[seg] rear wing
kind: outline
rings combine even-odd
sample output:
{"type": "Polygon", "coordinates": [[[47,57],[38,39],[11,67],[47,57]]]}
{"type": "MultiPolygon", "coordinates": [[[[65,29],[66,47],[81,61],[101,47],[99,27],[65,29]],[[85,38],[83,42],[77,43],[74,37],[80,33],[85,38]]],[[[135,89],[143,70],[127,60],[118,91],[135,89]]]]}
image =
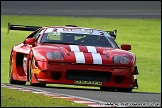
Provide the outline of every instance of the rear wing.
{"type": "Polygon", "coordinates": [[[40,28],[43,28],[38,26],[33,26],[19,25],[14,25],[9,23],[11,22],[8,22],[8,30],[7,34],[8,34],[10,30],[16,30],[29,31],[34,31],[40,28]]]}
{"type": "MultiPolygon", "coordinates": [[[[9,23],[11,22],[8,22],[8,30],[7,34],[8,34],[10,30],[15,30],[28,31],[34,31],[40,28],[43,28],[39,26],[33,26],[19,25],[14,25],[9,23]]],[[[115,31],[105,31],[107,32],[112,36],[115,41],[117,34],[117,30],[113,30],[115,31]]],[[[65,26],[78,27],[75,25],[67,25],[65,26]]]]}
{"type": "Polygon", "coordinates": [[[113,30],[115,31],[107,31],[113,38],[115,41],[117,34],[117,30],[113,30]]]}

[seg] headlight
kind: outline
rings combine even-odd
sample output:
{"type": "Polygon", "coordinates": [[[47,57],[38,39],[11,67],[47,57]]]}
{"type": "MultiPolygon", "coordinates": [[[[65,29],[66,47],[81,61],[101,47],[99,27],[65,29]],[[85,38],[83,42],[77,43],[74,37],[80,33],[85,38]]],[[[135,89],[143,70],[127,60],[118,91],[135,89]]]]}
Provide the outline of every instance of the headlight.
{"type": "Polygon", "coordinates": [[[120,63],[124,64],[128,64],[129,63],[129,59],[127,57],[123,56],[121,56],[120,59],[120,63]]]}
{"type": "Polygon", "coordinates": [[[113,58],[113,62],[117,64],[120,63],[120,56],[114,56],[113,58]]]}
{"type": "Polygon", "coordinates": [[[60,52],[49,52],[47,53],[46,54],[47,58],[50,60],[63,60],[64,58],[63,59],[63,54],[60,52]]]}
{"type": "Polygon", "coordinates": [[[129,59],[125,56],[114,56],[113,58],[113,62],[116,64],[128,64],[129,63],[129,59]]]}

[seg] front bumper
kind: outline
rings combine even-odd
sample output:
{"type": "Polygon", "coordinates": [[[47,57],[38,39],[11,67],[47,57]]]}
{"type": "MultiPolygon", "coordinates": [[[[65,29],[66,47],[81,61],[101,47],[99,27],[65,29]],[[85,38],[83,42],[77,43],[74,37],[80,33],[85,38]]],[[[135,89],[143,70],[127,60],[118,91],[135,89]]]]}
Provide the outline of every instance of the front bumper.
{"type": "Polygon", "coordinates": [[[133,88],[138,87],[137,79],[134,78],[134,74],[135,75],[139,74],[136,66],[127,67],[125,66],[121,66],[95,65],[76,64],[62,63],[56,63],[54,64],[47,65],[46,70],[39,70],[39,72],[35,73],[35,80],[36,82],[40,82],[56,84],[74,84],[79,85],[98,86],[112,87],[127,88],[133,88]]]}

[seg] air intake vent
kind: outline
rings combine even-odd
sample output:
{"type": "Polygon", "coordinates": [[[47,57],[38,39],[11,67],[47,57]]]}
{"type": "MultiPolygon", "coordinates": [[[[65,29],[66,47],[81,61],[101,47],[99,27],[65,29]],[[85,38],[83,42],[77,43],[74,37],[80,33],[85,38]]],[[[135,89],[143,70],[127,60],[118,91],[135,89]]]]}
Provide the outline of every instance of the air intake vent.
{"type": "Polygon", "coordinates": [[[111,73],[109,72],[95,71],[80,70],[67,70],[66,75],[66,79],[71,80],[79,80],[94,81],[109,82],[110,80],[111,73]]]}

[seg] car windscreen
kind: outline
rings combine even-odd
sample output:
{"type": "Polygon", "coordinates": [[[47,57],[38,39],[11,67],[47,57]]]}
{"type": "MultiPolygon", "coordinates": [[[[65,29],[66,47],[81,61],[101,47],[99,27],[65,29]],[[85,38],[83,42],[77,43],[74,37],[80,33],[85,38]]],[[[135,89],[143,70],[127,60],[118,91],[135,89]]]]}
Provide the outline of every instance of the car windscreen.
{"type": "Polygon", "coordinates": [[[77,45],[92,46],[105,47],[118,48],[117,44],[116,43],[113,39],[113,38],[101,35],[86,34],[76,33],[65,33],[61,32],[63,33],[59,32],[55,33],[56,32],[47,32],[49,33],[44,33],[43,37],[42,38],[40,43],[53,43],[58,44],[56,43],[61,44],[73,44],[77,45]]]}

